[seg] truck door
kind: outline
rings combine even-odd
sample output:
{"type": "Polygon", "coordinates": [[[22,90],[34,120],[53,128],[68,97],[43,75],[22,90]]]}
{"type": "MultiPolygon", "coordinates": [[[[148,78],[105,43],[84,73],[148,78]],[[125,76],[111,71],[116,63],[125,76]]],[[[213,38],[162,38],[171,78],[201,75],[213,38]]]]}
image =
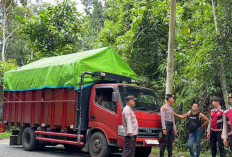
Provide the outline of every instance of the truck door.
{"type": "Polygon", "coordinates": [[[91,109],[90,115],[90,119],[93,123],[95,122],[99,122],[97,123],[103,126],[101,127],[107,129],[103,131],[110,133],[108,135],[113,137],[110,138],[117,138],[115,137],[117,134],[118,126],[120,122],[119,116],[117,114],[117,104],[112,102],[112,94],[115,90],[115,87],[113,86],[96,86],[95,91],[94,98],[94,102],[91,109]],[[113,132],[112,131],[116,133],[114,134],[110,134],[113,132]]]}

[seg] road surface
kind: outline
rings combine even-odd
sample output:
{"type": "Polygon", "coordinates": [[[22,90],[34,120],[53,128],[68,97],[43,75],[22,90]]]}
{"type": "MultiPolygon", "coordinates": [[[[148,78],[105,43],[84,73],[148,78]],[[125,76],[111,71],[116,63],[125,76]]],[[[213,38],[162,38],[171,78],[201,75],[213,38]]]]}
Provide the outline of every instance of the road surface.
{"type": "MultiPolygon", "coordinates": [[[[75,153],[71,152],[66,152],[63,146],[61,145],[55,146],[46,146],[45,150],[41,151],[24,151],[22,145],[16,146],[10,146],[9,143],[9,139],[0,139],[0,157],[90,157],[90,155],[88,153],[80,152],[75,153]]],[[[119,153],[115,154],[114,154],[110,157],[121,157],[121,154],[119,153]]],[[[159,154],[150,154],[150,156],[148,157],[159,157],[159,154]]],[[[178,157],[184,157],[182,156],[175,156],[178,157]]]]}

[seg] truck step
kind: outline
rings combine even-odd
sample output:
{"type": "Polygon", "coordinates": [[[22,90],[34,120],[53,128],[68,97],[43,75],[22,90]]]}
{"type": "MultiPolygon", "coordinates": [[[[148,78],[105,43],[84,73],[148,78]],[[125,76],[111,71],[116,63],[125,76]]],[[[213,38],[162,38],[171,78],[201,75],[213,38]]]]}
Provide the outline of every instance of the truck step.
{"type": "Polygon", "coordinates": [[[84,142],[79,142],[71,141],[63,140],[48,138],[40,137],[36,137],[36,140],[44,141],[51,142],[59,143],[64,144],[68,144],[72,145],[83,146],[84,144],[84,142]]]}
{"type": "MultiPolygon", "coordinates": [[[[77,138],[77,135],[75,134],[61,133],[55,132],[41,131],[35,131],[36,134],[46,135],[59,136],[66,137],[77,138]]],[[[80,138],[84,138],[84,136],[82,135],[80,135],[80,138]]]]}

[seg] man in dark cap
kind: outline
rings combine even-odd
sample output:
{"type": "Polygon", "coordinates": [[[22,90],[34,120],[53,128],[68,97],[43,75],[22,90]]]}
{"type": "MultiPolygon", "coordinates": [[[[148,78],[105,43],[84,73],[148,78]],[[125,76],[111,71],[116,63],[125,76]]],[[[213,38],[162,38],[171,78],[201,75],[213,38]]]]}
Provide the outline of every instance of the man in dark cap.
{"type": "Polygon", "coordinates": [[[173,108],[170,106],[174,103],[175,99],[174,100],[175,96],[171,94],[166,94],[166,99],[167,103],[161,107],[160,111],[161,113],[162,131],[162,142],[160,150],[160,157],[164,157],[164,153],[167,146],[168,152],[168,156],[171,157],[172,157],[172,143],[174,139],[174,134],[177,134],[177,131],[174,119],[173,108]]]}
{"type": "Polygon", "coordinates": [[[230,105],[229,109],[228,109],[224,112],[223,121],[223,126],[222,137],[224,145],[227,146],[227,141],[229,141],[230,150],[232,150],[232,93],[229,94],[229,99],[230,105]]]}
{"type": "Polygon", "coordinates": [[[211,114],[210,119],[208,126],[207,133],[207,138],[211,139],[210,140],[210,144],[211,148],[212,157],[216,157],[217,152],[217,148],[216,144],[218,143],[218,146],[220,151],[220,155],[221,157],[225,157],[225,151],[223,141],[221,137],[222,133],[223,125],[223,112],[224,112],[221,108],[220,102],[221,104],[221,98],[219,97],[214,97],[212,100],[212,104],[214,108],[214,109],[211,110],[211,114]]]}
{"type": "Polygon", "coordinates": [[[131,95],[126,97],[127,102],[126,106],[123,110],[123,123],[124,131],[125,141],[122,154],[122,157],[134,157],[135,155],[136,141],[136,137],[138,134],[138,123],[135,115],[132,109],[134,106],[135,108],[135,102],[136,98],[133,96],[131,95]]]}

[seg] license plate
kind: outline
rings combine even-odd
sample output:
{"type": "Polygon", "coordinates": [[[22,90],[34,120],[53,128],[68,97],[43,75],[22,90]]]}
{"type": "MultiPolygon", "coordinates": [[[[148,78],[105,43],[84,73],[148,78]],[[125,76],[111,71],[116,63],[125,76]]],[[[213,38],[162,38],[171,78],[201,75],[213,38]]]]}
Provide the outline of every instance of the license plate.
{"type": "Polygon", "coordinates": [[[146,144],[159,144],[159,141],[157,140],[145,140],[146,144]]]}

